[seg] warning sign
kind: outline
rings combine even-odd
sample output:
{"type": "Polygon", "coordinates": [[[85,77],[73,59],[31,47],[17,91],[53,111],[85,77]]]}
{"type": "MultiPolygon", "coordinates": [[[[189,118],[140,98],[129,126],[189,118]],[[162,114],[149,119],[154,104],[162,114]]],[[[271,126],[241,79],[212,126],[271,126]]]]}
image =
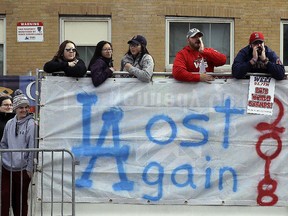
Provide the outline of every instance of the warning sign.
{"type": "Polygon", "coordinates": [[[41,22],[18,22],[17,25],[17,41],[20,42],[43,42],[44,40],[44,34],[43,23],[41,22]]]}

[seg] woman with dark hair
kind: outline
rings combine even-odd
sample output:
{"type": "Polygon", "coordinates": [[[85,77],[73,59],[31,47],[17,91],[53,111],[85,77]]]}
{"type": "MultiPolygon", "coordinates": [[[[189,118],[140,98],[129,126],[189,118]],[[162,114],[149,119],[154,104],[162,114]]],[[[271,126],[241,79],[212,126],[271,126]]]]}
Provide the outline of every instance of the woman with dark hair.
{"type": "Polygon", "coordinates": [[[132,39],[128,41],[129,47],[128,51],[127,52],[124,56],[121,61],[121,71],[126,71],[130,74],[129,75],[125,77],[135,77],[144,82],[149,82],[153,79],[152,78],[154,67],[154,61],[152,57],[149,53],[146,47],[147,45],[147,40],[141,35],[137,35],[132,38],[132,39]]]}
{"type": "Polygon", "coordinates": [[[10,95],[6,94],[0,94],[0,140],[1,140],[5,126],[8,120],[9,120],[14,117],[15,113],[13,113],[13,109],[12,98],[10,95]]]}
{"type": "Polygon", "coordinates": [[[61,43],[58,50],[56,54],[51,61],[48,61],[44,66],[44,71],[48,73],[53,73],[61,71],[64,71],[65,75],[71,77],[82,77],[87,74],[87,70],[85,64],[83,60],[79,58],[79,54],[76,48],[76,47],[75,43],[69,40],[65,40],[65,41],[61,43]]]}
{"type": "Polygon", "coordinates": [[[95,51],[91,60],[88,67],[88,70],[90,70],[91,74],[92,81],[94,86],[96,87],[103,83],[107,78],[112,77],[112,75],[115,70],[113,67],[112,52],[113,52],[112,45],[110,42],[106,41],[100,41],[96,46],[95,51]]]}

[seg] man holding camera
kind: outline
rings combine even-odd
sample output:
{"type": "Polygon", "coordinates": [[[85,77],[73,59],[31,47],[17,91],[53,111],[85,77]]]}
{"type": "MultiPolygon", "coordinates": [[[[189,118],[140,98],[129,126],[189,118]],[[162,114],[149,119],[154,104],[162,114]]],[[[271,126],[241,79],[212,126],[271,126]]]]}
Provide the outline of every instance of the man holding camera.
{"type": "Polygon", "coordinates": [[[244,78],[249,73],[264,73],[271,74],[271,76],[277,80],[281,80],[285,78],[285,71],[284,66],[275,52],[268,47],[264,44],[264,35],[260,32],[253,32],[250,36],[249,45],[241,49],[234,60],[232,67],[232,76],[238,79],[244,78]]]}

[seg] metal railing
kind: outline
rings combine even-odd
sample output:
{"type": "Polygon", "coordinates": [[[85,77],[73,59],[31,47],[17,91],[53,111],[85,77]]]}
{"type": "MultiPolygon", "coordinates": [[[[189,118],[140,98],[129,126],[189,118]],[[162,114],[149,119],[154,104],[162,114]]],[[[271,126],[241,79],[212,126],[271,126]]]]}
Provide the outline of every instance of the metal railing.
{"type": "MultiPolygon", "coordinates": [[[[214,72],[209,72],[205,73],[216,77],[233,77],[231,71],[216,71],[214,72]]],[[[153,72],[153,76],[166,77],[173,78],[172,73],[173,72],[153,72]]],[[[248,77],[253,75],[254,76],[271,76],[271,74],[267,73],[254,73],[248,72],[246,76],[248,77]]],[[[114,71],[113,74],[113,76],[122,75],[126,75],[130,73],[123,71],[114,71]]],[[[53,74],[49,73],[46,73],[46,72],[42,70],[38,70],[38,73],[43,74],[40,76],[50,76],[53,74]]],[[[53,73],[54,76],[65,76],[65,73],[62,71],[57,72],[53,73]]],[[[87,76],[89,77],[91,73],[90,71],[87,71],[87,76]]],[[[285,74],[286,78],[288,75],[288,71],[286,71],[285,74]]]]}
{"type": "MultiPolygon", "coordinates": [[[[23,158],[25,153],[33,152],[37,155],[34,159],[34,174],[31,180],[28,193],[29,200],[28,203],[28,215],[31,216],[47,215],[47,211],[51,215],[67,215],[75,216],[75,168],[76,162],[73,155],[70,151],[63,149],[0,149],[0,167],[2,167],[2,158],[3,154],[7,154],[13,159],[13,153],[20,152],[23,158]],[[65,184],[65,190],[64,187],[64,182],[65,184]]],[[[10,194],[10,205],[9,216],[13,215],[12,204],[13,178],[13,171],[9,170],[10,174],[10,186],[9,190],[10,194]]],[[[1,198],[0,206],[2,209],[2,173],[1,171],[0,182],[0,200],[1,198]]],[[[21,186],[20,197],[22,197],[22,184],[24,171],[20,171],[21,181],[21,186]]],[[[23,204],[21,198],[20,207],[21,211],[23,204]]],[[[7,216],[6,214],[1,216],[7,216]]],[[[21,212],[20,216],[22,216],[21,212]]]]}

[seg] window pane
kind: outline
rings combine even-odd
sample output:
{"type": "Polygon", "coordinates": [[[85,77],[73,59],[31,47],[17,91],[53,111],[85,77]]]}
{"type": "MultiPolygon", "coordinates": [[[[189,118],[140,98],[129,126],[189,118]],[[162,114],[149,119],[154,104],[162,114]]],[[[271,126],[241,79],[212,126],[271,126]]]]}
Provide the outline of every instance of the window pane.
{"type": "Polygon", "coordinates": [[[95,50],[95,46],[77,46],[77,49],[79,53],[80,57],[85,63],[85,64],[87,68],[93,55],[95,50]]]}
{"type": "Polygon", "coordinates": [[[4,73],[4,46],[5,40],[4,35],[5,37],[4,30],[5,32],[4,27],[4,19],[0,19],[0,75],[3,75],[4,73]]]}
{"type": "Polygon", "coordinates": [[[173,64],[174,59],[178,51],[180,51],[183,47],[187,45],[186,34],[191,28],[196,28],[203,32],[204,34],[203,40],[205,47],[210,47],[215,49],[225,54],[227,58],[226,64],[230,64],[230,23],[197,23],[189,22],[191,23],[185,22],[170,22],[170,26],[169,39],[170,37],[169,46],[169,64],[173,64]]]}
{"type": "Polygon", "coordinates": [[[0,19],[0,43],[4,43],[4,20],[2,19],[0,19]]]}
{"type": "Polygon", "coordinates": [[[283,27],[284,36],[283,39],[283,46],[284,44],[283,51],[283,64],[286,66],[288,66],[288,24],[284,24],[283,27]]]}
{"type": "Polygon", "coordinates": [[[180,51],[186,44],[187,46],[186,35],[187,34],[189,27],[189,23],[176,23],[170,22],[170,26],[169,39],[170,37],[169,46],[169,64],[173,64],[174,59],[178,51],[180,51]]]}
{"type": "Polygon", "coordinates": [[[3,60],[4,62],[3,54],[4,50],[3,52],[3,44],[0,44],[0,75],[3,75],[4,73],[3,69],[4,67],[4,63],[3,60]]]}
{"type": "Polygon", "coordinates": [[[209,47],[211,47],[226,55],[227,58],[226,63],[226,64],[230,64],[230,39],[231,41],[230,34],[230,25],[228,24],[212,24],[211,27],[211,35],[210,33],[211,39],[211,46],[209,43],[209,47]]]}
{"type": "Polygon", "coordinates": [[[81,45],[83,46],[92,44],[96,44],[101,40],[108,40],[109,36],[108,25],[108,21],[93,21],[95,22],[89,21],[70,21],[66,21],[65,24],[64,38],[67,39],[71,40],[77,44],[77,45],[81,45]]]}

